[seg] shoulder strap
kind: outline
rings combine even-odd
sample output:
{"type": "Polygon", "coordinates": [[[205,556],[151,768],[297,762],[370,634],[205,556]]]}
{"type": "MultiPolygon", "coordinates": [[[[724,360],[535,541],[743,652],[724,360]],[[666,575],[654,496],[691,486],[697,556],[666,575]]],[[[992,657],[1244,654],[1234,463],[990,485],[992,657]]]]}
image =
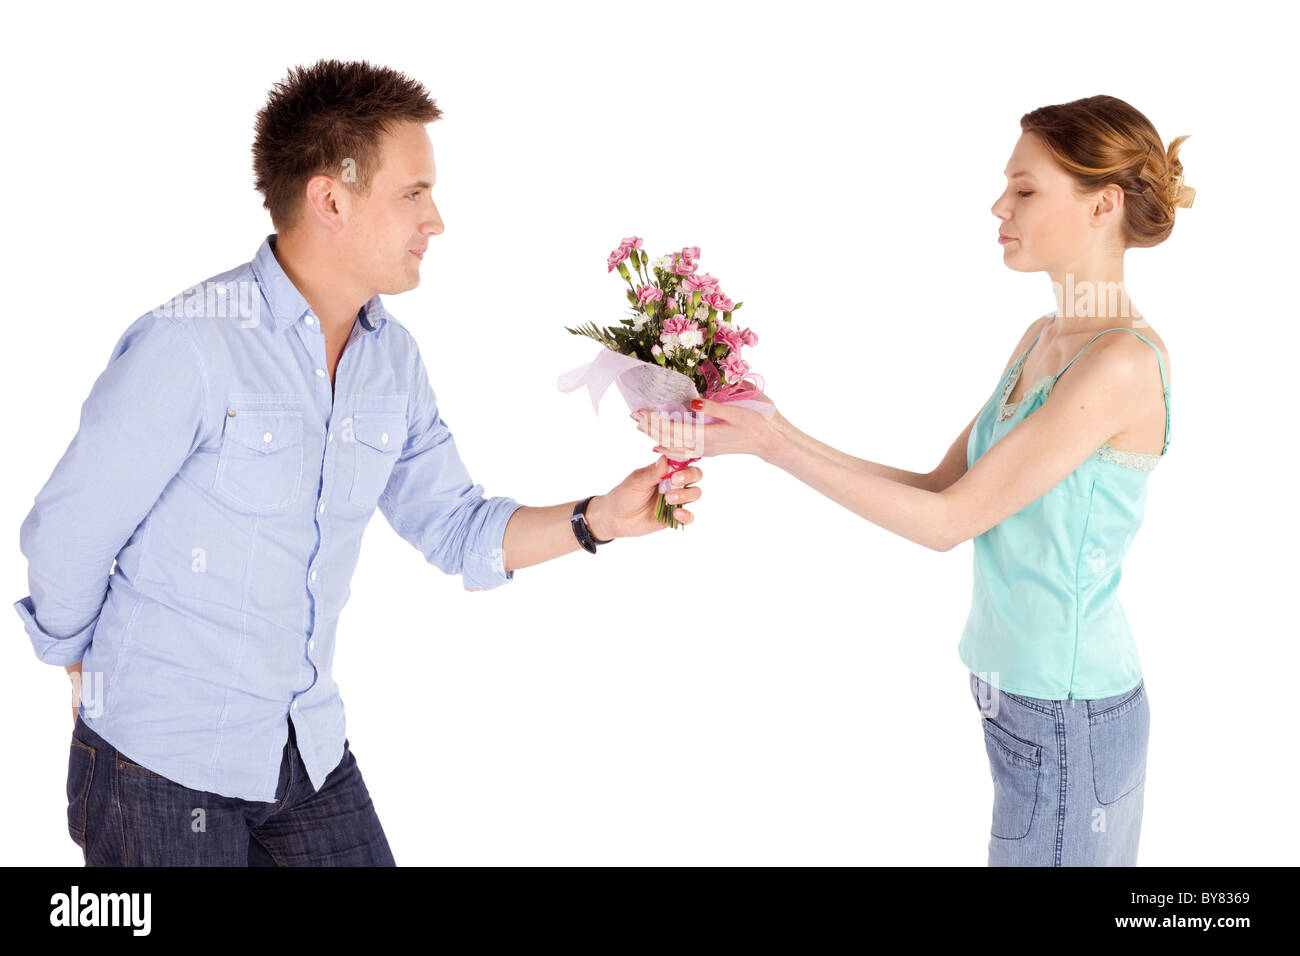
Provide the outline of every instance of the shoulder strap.
{"type": "Polygon", "coordinates": [[[1057,374],[1058,379],[1079,356],[1101,335],[1111,331],[1129,331],[1152,347],[1156,354],[1163,387],[1163,394],[1166,410],[1166,420],[1164,446],[1161,451],[1162,456],[1168,448],[1170,433],[1170,420],[1169,399],[1170,389],[1168,385],[1162,356],[1158,347],[1132,328],[1124,327],[1116,327],[1098,332],[1057,374]]]}

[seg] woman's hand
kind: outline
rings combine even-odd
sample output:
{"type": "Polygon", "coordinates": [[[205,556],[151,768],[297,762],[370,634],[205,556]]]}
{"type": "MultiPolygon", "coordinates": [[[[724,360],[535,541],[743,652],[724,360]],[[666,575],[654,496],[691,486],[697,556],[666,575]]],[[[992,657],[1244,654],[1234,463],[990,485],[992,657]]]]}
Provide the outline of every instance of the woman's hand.
{"type": "MultiPolygon", "coordinates": [[[[766,459],[778,440],[779,412],[775,412],[769,420],[755,410],[705,399],[696,399],[691,402],[692,410],[719,420],[713,424],[696,424],[694,414],[683,422],[643,409],[631,416],[638,424],[637,428],[659,443],[653,450],[678,460],[727,454],[750,454],[766,459]]],[[[769,397],[758,393],[753,399],[774,404],[769,397]]]]}

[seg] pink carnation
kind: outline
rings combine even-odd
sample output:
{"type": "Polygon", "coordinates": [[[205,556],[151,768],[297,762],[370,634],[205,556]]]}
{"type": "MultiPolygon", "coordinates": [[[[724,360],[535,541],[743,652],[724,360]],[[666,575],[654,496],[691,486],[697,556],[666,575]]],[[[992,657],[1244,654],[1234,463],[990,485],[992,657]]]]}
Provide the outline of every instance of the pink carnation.
{"type": "Polygon", "coordinates": [[[746,328],[743,332],[742,335],[745,345],[752,347],[758,345],[758,336],[750,328],[746,328]]]}
{"type": "Polygon", "coordinates": [[[684,259],[693,263],[697,261],[700,255],[700,247],[684,247],[679,254],[684,259]]]}
{"type": "Polygon", "coordinates": [[[627,247],[621,246],[609,254],[607,262],[607,272],[612,272],[618,264],[626,260],[630,254],[627,247]]]}
{"type": "Polygon", "coordinates": [[[726,312],[732,310],[734,306],[734,301],[719,291],[715,291],[703,297],[703,302],[710,307],[720,312],[726,312]]]}
{"type": "Polygon", "coordinates": [[[673,273],[682,276],[690,276],[696,271],[697,265],[679,256],[675,260],[672,270],[673,273]]]}
{"type": "Polygon", "coordinates": [[[698,325],[685,317],[680,315],[666,319],[663,324],[662,328],[661,339],[671,335],[677,335],[689,331],[693,331],[698,329],[698,325]]]}
{"type": "Polygon", "coordinates": [[[630,237],[628,238],[624,238],[621,242],[619,248],[625,249],[642,248],[643,242],[641,238],[637,237],[630,237]]]}
{"type": "Polygon", "coordinates": [[[637,288],[637,295],[639,303],[643,305],[651,301],[659,301],[663,299],[663,293],[661,289],[649,285],[645,285],[637,288]]]}
{"type": "Polygon", "coordinates": [[[704,274],[692,275],[684,279],[682,283],[683,290],[689,293],[696,291],[710,292],[717,291],[718,281],[705,272],[704,274]]]}
{"type": "Polygon", "coordinates": [[[739,383],[744,375],[750,371],[750,364],[734,353],[724,358],[720,363],[726,377],[726,381],[730,384],[739,383]]]}
{"type": "Polygon", "coordinates": [[[745,343],[742,333],[734,328],[724,325],[720,325],[715,332],[714,339],[715,343],[722,343],[728,346],[728,348],[734,352],[738,352],[745,343]]]}

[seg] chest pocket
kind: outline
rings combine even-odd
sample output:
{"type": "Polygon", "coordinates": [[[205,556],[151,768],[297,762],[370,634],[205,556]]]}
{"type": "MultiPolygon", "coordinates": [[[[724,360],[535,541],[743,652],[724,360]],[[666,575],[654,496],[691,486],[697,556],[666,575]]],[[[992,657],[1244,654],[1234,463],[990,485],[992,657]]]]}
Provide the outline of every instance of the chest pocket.
{"type": "Polygon", "coordinates": [[[304,455],[304,423],[301,411],[285,409],[236,408],[228,409],[214,484],[215,491],[222,497],[249,512],[260,513],[286,508],[296,500],[300,489],[304,455]]]}
{"type": "Polygon", "coordinates": [[[386,486],[401,449],[406,439],[406,411],[358,411],[352,415],[352,426],[356,452],[353,478],[348,501],[366,507],[373,507],[386,486]]]}

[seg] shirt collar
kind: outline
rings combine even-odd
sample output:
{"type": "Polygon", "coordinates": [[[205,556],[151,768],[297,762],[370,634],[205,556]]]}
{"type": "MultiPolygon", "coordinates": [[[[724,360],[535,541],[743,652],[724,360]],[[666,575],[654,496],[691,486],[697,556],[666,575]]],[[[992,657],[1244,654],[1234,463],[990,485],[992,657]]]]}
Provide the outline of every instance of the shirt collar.
{"type": "MultiPolygon", "coordinates": [[[[286,275],[274,254],[276,233],[266,236],[252,261],[253,272],[269,305],[278,331],[282,330],[301,319],[311,308],[306,299],[286,275]]],[[[365,331],[374,331],[381,327],[389,316],[377,293],[365,303],[357,315],[365,331]]]]}

